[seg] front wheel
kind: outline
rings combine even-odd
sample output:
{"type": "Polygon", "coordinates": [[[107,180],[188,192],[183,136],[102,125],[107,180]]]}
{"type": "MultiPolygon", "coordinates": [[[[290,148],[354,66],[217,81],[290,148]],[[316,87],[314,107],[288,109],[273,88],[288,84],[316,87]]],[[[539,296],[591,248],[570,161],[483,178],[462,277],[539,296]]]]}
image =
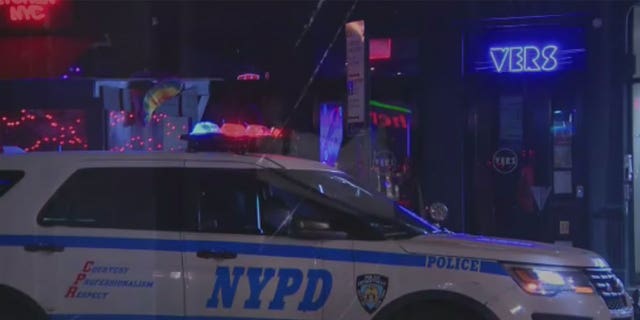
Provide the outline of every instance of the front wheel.
{"type": "Polygon", "coordinates": [[[416,304],[407,308],[401,317],[394,317],[398,320],[404,319],[402,320],[483,320],[483,318],[462,306],[452,305],[445,303],[438,303],[430,302],[423,304],[416,304]]]}
{"type": "Polygon", "coordinates": [[[4,294],[0,292],[0,319],[5,320],[47,320],[47,317],[43,310],[34,302],[32,300],[21,297],[16,294],[10,293],[4,294]]]}

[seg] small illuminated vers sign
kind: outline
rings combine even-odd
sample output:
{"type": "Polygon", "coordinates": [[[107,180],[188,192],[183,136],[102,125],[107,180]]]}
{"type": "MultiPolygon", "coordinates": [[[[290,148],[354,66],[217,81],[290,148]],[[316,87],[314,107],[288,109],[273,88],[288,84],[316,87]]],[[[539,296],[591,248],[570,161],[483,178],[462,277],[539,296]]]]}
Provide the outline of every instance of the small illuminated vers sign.
{"type": "Polygon", "coordinates": [[[542,47],[533,45],[526,45],[522,46],[490,47],[489,54],[496,72],[501,73],[515,73],[528,72],[532,73],[541,72],[551,72],[558,69],[558,60],[557,56],[559,49],[557,45],[547,45],[542,47]]]}

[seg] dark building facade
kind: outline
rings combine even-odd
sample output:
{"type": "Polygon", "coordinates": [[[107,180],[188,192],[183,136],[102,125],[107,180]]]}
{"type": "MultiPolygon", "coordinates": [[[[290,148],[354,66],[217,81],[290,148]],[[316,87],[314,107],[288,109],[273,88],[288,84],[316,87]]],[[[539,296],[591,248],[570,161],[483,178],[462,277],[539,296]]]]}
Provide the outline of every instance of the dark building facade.
{"type": "MultiPolygon", "coordinates": [[[[421,118],[423,182],[428,201],[442,201],[448,204],[452,214],[450,225],[455,230],[560,243],[593,249],[605,256],[625,279],[633,282],[635,271],[630,258],[634,253],[630,227],[635,215],[633,210],[625,211],[630,202],[625,196],[625,159],[630,105],[627,93],[632,65],[625,51],[625,17],[631,3],[590,3],[579,6],[554,3],[511,2],[507,4],[465,4],[467,15],[459,21],[451,22],[447,14],[431,16],[425,30],[437,28],[438,32],[425,32],[422,39],[421,61],[424,90],[421,118]]],[[[459,11],[459,7],[452,6],[444,10],[459,11]]]]}

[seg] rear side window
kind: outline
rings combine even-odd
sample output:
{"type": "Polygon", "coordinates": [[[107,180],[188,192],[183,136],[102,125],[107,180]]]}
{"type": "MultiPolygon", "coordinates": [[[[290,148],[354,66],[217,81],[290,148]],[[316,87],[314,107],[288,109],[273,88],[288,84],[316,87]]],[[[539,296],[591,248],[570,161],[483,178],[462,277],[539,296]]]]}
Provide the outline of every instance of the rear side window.
{"type": "Polygon", "coordinates": [[[24,171],[14,171],[0,170],[0,198],[13,187],[17,183],[24,177],[24,171]]]}
{"type": "Polygon", "coordinates": [[[77,171],[66,181],[48,202],[41,212],[38,221],[41,225],[50,226],[58,225],[99,228],[162,230],[180,230],[179,192],[181,177],[181,169],[173,168],[92,168],[77,171]]]}

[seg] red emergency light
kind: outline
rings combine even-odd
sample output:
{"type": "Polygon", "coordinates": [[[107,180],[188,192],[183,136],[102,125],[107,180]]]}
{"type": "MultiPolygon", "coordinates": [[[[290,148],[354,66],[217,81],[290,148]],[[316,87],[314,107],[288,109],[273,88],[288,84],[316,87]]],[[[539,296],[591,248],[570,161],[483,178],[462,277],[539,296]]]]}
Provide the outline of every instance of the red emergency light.
{"type": "Polygon", "coordinates": [[[243,124],[224,123],[220,130],[220,133],[225,136],[233,138],[239,138],[248,136],[248,134],[246,129],[243,124]]]}
{"type": "Polygon", "coordinates": [[[250,137],[268,137],[272,136],[277,138],[277,136],[274,131],[276,131],[270,129],[263,125],[248,125],[245,130],[245,134],[250,137]]]}

